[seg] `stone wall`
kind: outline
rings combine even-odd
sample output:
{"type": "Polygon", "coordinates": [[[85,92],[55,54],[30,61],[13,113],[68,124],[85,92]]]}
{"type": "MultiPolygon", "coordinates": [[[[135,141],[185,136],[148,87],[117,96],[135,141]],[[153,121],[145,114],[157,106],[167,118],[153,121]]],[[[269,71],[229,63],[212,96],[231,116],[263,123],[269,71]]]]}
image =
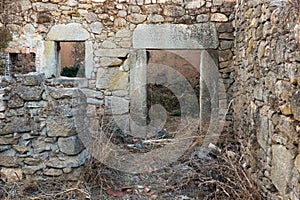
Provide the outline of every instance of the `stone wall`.
{"type": "MultiPolygon", "coordinates": [[[[199,49],[213,49],[219,52],[219,72],[228,91],[233,81],[231,73],[233,69],[232,65],[233,31],[232,21],[234,17],[233,8],[234,0],[201,0],[197,1],[181,0],[100,0],[59,1],[55,0],[44,1],[28,0],[8,2],[2,12],[7,14],[7,19],[1,19],[0,27],[4,26],[12,32],[13,40],[9,45],[6,52],[19,53],[26,51],[35,53],[36,57],[35,65],[37,72],[45,73],[46,77],[56,77],[54,82],[58,83],[67,82],[78,82],[80,87],[101,91],[107,98],[107,106],[113,100],[127,111],[120,114],[128,118],[130,98],[130,66],[126,63],[132,63],[129,55],[137,51],[139,42],[133,42],[143,39],[137,34],[139,38],[133,38],[134,33],[143,25],[151,24],[152,30],[164,24],[172,30],[186,41],[197,40],[193,44],[199,44],[199,49]],[[86,50],[85,55],[85,78],[67,79],[58,75],[56,70],[57,64],[56,44],[61,41],[84,41],[86,50]],[[193,33],[194,27],[201,27],[203,34],[193,33]],[[210,43],[215,45],[206,46],[201,43],[210,43]]],[[[157,32],[150,37],[161,38],[161,33],[157,32]]],[[[162,42],[169,40],[162,38],[162,42]]],[[[176,44],[173,48],[180,47],[176,44]]],[[[227,102],[226,97],[221,97],[227,102]]]]}
{"type": "MultiPolygon", "coordinates": [[[[74,84],[78,87],[86,88],[91,97],[87,99],[88,103],[95,105],[102,105],[105,101],[106,113],[111,112],[110,105],[114,102],[117,109],[114,114],[121,115],[123,125],[129,127],[130,83],[133,79],[131,69],[135,64],[131,59],[140,47],[136,41],[141,40],[141,36],[133,38],[139,27],[150,25],[151,31],[157,27],[169,27],[168,31],[183,38],[196,49],[195,44],[199,44],[199,49],[216,50],[219,63],[219,74],[215,75],[221,77],[227,91],[231,91],[233,65],[232,61],[233,51],[234,29],[232,23],[234,17],[233,8],[234,0],[200,0],[196,1],[180,0],[80,0],[76,1],[42,0],[23,0],[21,1],[8,1],[0,12],[3,17],[5,12],[8,19],[0,18],[0,27],[4,26],[12,32],[13,39],[10,43],[5,53],[15,53],[30,52],[35,53],[35,65],[37,72],[44,73],[51,83],[55,85],[66,84],[74,84]],[[57,42],[63,41],[85,41],[85,78],[71,78],[59,77],[56,68],[58,62],[57,57],[57,42]],[[214,44],[209,47],[203,44],[214,44]],[[189,40],[191,36],[193,40],[189,40]]],[[[2,101],[3,106],[1,137],[9,139],[4,144],[2,155],[8,154],[8,159],[17,158],[18,163],[14,163],[13,167],[28,168],[30,172],[24,171],[24,175],[59,175],[75,173],[78,166],[82,164],[82,156],[85,157],[85,150],[80,151],[76,149],[70,154],[62,149],[64,142],[78,142],[76,134],[72,128],[72,116],[65,112],[69,109],[68,89],[52,89],[58,93],[66,93],[66,95],[51,96],[47,91],[53,91],[39,81],[31,85],[26,85],[26,78],[7,83],[9,94],[2,101]],[[66,132],[64,125],[54,123],[59,120],[69,125],[66,132]],[[45,159],[54,159],[55,164],[44,164],[45,159]],[[80,163],[73,165],[69,161],[74,159],[80,163]],[[18,152],[18,145],[27,150],[18,152]],[[27,126],[18,126],[18,120],[27,126]],[[10,106],[9,102],[18,103],[10,106]],[[26,159],[33,162],[25,162],[26,159]]],[[[231,118],[229,114],[224,129],[230,131],[231,118]]],[[[231,96],[222,95],[221,99],[225,106],[231,96]]],[[[149,37],[160,38],[161,34],[157,32],[149,37]]],[[[186,44],[180,47],[173,44],[172,48],[183,48],[186,44]]]]}
{"type": "MultiPolygon", "coordinates": [[[[1,81],[0,100],[0,176],[2,180],[10,182],[25,178],[32,180],[41,178],[62,176],[68,180],[77,180],[80,175],[81,167],[89,155],[78,135],[79,130],[75,123],[76,107],[76,100],[78,89],[74,88],[66,87],[62,85],[54,85],[47,81],[43,74],[33,73],[24,75],[11,79],[6,78],[1,81]]],[[[103,97],[102,93],[86,89],[81,90],[87,97],[89,105],[100,107],[103,105],[103,97]]]]}
{"type": "Polygon", "coordinates": [[[300,100],[300,81],[299,70],[300,54],[298,41],[299,39],[299,30],[297,30],[297,21],[299,24],[299,15],[296,5],[281,4],[277,1],[278,7],[270,5],[269,1],[239,1],[237,8],[236,23],[235,79],[234,90],[234,128],[242,145],[242,151],[245,155],[245,161],[244,165],[262,188],[263,192],[268,199],[277,199],[278,195],[286,199],[299,199],[300,189],[299,181],[300,165],[299,144],[300,122],[299,104],[300,100]]]}

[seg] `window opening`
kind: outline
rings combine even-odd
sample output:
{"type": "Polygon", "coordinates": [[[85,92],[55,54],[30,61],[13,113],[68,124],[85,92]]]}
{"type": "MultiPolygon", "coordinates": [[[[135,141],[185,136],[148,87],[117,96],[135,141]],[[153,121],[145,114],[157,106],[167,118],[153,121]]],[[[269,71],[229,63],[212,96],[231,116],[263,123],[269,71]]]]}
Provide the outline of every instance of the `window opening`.
{"type": "Polygon", "coordinates": [[[9,55],[11,67],[11,72],[17,74],[25,74],[31,72],[35,72],[36,70],[35,59],[36,61],[36,54],[34,53],[10,53],[9,55]]]}
{"type": "Polygon", "coordinates": [[[72,77],[85,77],[85,42],[77,42],[79,41],[73,42],[74,41],[70,42],[57,42],[57,74],[59,78],[59,76],[72,77]]]}

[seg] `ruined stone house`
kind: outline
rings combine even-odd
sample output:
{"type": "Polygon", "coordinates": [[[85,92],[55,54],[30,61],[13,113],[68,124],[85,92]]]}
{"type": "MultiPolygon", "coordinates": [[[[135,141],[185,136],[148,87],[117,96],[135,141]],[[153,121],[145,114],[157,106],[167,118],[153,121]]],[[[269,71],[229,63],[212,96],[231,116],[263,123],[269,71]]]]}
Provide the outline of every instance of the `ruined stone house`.
{"type": "MultiPolygon", "coordinates": [[[[0,121],[0,158],[1,173],[5,175],[14,170],[20,177],[33,178],[40,176],[63,176],[72,180],[77,179],[88,153],[78,135],[87,125],[76,121],[73,110],[75,97],[85,96],[86,110],[91,109],[114,117],[125,134],[144,132],[143,128],[147,123],[147,84],[160,84],[172,87],[172,80],[178,80],[178,74],[164,73],[166,69],[177,71],[192,83],[192,91],[196,91],[196,100],[191,97],[181,101],[196,102],[195,113],[204,122],[222,121],[224,131],[234,134],[240,140],[245,158],[245,166],[268,196],[299,197],[300,188],[299,183],[300,164],[299,145],[300,118],[299,73],[300,54],[298,41],[299,33],[298,27],[299,19],[298,13],[290,5],[274,6],[271,1],[195,0],[70,0],[66,1],[50,0],[19,0],[8,2],[2,1],[0,27],[11,32],[12,38],[2,55],[2,71],[0,121]],[[75,76],[62,73],[75,66],[75,76]],[[156,68],[148,63],[156,63],[161,64],[156,68]],[[13,73],[15,78],[6,79],[13,73]],[[66,64],[70,59],[73,63],[66,64]]],[[[180,91],[174,91],[175,96],[189,96],[180,91]]]]}

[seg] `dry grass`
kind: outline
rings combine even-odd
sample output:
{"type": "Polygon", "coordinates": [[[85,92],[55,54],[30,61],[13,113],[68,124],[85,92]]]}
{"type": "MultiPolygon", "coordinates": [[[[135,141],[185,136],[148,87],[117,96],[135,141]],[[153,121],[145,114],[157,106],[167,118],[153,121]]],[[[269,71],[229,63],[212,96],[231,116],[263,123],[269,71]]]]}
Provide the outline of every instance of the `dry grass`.
{"type": "MultiPolygon", "coordinates": [[[[200,146],[203,136],[197,132],[197,136],[192,146],[175,162],[156,171],[139,173],[127,173],[110,168],[98,160],[91,158],[86,162],[81,175],[81,179],[76,182],[70,182],[60,179],[50,179],[46,181],[27,181],[8,185],[0,185],[0,199],[9,200],[14,199],[43,200],[54,199],[61,200],[72,199],[80,200],[93,199],[97,200],[122,199],[135,199],[139,200],[154,199],[213,199],[258,200],[262,198],[256,186],[242,166],[242,156],[236,147],[236,143],[231,139],[226,139],[226,135],[220,136],[224,142],[231,141],[233,142],[222,148],[221,152],[211,150],[200,146]]],[[[180,130],[182,135],[184,131],[189,132],[199,130],[188,126],[180,130]]],[[[147,153],[158,148],[151,149],[147,149],[147,153]]],[[[163,142],[164,147],[164,138],[159,140],[163,142]]],[[[194,135],[191,133],[185,133],[188,135],[194,135]]],[[[114,140],[113,136],[108,140],[114,140]]],[[[173,138],[165,138],[165,140],[169,140],[173,138]]]]}

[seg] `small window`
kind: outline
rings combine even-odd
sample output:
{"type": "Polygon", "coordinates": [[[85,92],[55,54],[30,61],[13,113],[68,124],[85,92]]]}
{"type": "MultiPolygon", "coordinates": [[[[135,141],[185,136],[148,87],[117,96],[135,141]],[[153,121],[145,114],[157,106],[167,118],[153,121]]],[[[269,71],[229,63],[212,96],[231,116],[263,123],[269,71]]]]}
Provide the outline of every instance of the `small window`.
{"type": "Polygon", "coordinates": [[[69,77],[85,77],[85,42],[79,42],[75,41],[77,42],[57,42],[57,72],[58,77],[62,76],[69,77]]]}
{"type": "Polygon", "coordinates": [[[35,62],[36,58],[36,57],[35,53],[10,53],[9,55],[11,67],[11,72],[17,74],[25,74],[31,72],[35,72],[36,70],[35,62]]]}

